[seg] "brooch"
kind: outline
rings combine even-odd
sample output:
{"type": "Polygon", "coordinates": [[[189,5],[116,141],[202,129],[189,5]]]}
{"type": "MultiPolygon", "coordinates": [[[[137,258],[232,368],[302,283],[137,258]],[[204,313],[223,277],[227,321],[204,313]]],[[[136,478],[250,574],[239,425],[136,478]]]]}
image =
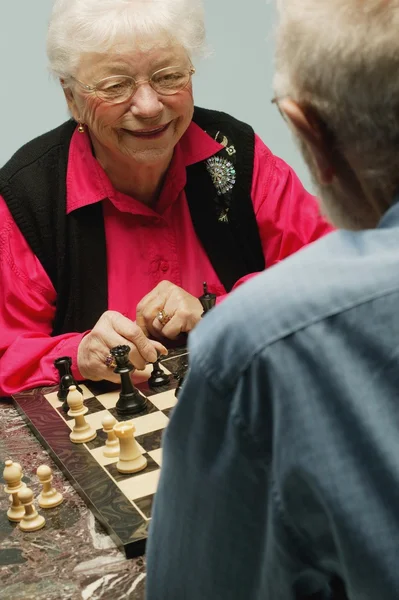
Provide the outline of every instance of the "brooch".
{"type": "Polygon", "coordinates": [[[212,179],[214,185],[219,196],[225,194],[233,189],[236,179],[236,172],[232,163],[226,159],[217,156],[209,158],[206,162],[206,167],[212,179]]]}

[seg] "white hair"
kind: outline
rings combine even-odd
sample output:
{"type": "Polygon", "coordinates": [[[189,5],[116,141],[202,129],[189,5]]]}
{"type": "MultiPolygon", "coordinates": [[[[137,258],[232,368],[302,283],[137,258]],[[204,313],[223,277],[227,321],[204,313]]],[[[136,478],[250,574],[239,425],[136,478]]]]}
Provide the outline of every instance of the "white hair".
{"type": "Polygon", "coordinates": [[[204,46],[205,34],[202,0],[55,0],[49,26],[47,40],[47,53],[51,71],[60,78],[66,78],[74,73],[79,63],[82,54],[92,52],[106,52],[111,49],[116,50],[125,46],[133,47],[143,44],[158,45],[172,42],[184,47],[189,56],[201,52],[204,46]]]}
{"type": "Polygon", "coordinates": [[[280,20],[277,36],[275,89],[277,95],[289,96],[299,103],[313,107],[327,126],[341,154],[356,174],[360,190],[373,198],[372,202],[383,212],[391,202],[393,195],[399,188],[399,0],[278,0],[280,20]]]}

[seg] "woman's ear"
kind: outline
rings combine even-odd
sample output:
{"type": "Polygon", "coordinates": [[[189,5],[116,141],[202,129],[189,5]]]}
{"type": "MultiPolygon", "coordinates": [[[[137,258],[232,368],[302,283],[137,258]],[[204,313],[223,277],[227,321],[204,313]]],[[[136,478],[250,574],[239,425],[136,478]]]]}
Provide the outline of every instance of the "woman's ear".
{"type": "Polygon", "coordinates": [[[80,122],[80,112],[77,105],[72,89],[69,87],[65,86],[64,80],[61,79],[60,82],[63,89],[64,93],[68,106],[70,112],[76,122],[80,122]]]}

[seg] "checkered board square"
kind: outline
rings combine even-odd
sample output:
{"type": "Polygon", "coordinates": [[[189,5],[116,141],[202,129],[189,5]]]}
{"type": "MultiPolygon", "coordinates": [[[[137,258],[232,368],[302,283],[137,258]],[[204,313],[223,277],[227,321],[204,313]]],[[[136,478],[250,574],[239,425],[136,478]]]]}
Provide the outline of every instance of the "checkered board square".
{"type": "Polygon", "coordinates": [[[85,444],[72,444],[69,435],[75,420],[62,410],[62,405],[57,396],[58,388],[40,388],[13,396],[15,403],[34,433],[44,445],[118,545],[124,549],[128,558],[144,553],[153,500],[159,479],[162,460],[161,442],[163,433],[176,402],[175,389],[177,385],[176,373],[183,373],[187,367],[188,354],[185,348],[171,351],[161,362],[161,367],[170,377],[170,384],[152,390],[146,382],[151,372],[151,365],[145,371],[135,373],[133,379],[136,387],[147,399],[147,408],[141,413],[127,419],[134,424],[136,441],[147,460],[147,467],[141,472],[130,474],[122,474],[116,469],[117,458],[106,458],[103,453],[107,436],[102,429],[102,419],[110,414],[121,422],[115,407],[121,389],[107,382],[86,382],[81,385],[85,406],[89,409],[84,418],[97,431],[97,438],[85,444]]]}

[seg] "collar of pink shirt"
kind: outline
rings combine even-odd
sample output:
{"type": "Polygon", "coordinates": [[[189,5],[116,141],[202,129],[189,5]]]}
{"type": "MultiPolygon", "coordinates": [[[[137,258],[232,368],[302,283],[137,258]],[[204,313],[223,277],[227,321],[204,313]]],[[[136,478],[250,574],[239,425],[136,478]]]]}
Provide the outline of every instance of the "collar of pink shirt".
{"type": "Polygon", "coordinates": [[[88,134],[82,134],[76,129],[72,137],[69,152],[67,176],[67,214],[82,207],[101,201],[108,198],[119,211],[146,216],[153,216],[155,212],[160,215],[173,203],[184,188],[186,183],[186,167],[206,159],[220,151],[223,147],[192,121],[188,128],[176,146],[160,197],[154,210],[131,197],[117,191],[113,186],[106,173],[93,155],[88,134]]]}

